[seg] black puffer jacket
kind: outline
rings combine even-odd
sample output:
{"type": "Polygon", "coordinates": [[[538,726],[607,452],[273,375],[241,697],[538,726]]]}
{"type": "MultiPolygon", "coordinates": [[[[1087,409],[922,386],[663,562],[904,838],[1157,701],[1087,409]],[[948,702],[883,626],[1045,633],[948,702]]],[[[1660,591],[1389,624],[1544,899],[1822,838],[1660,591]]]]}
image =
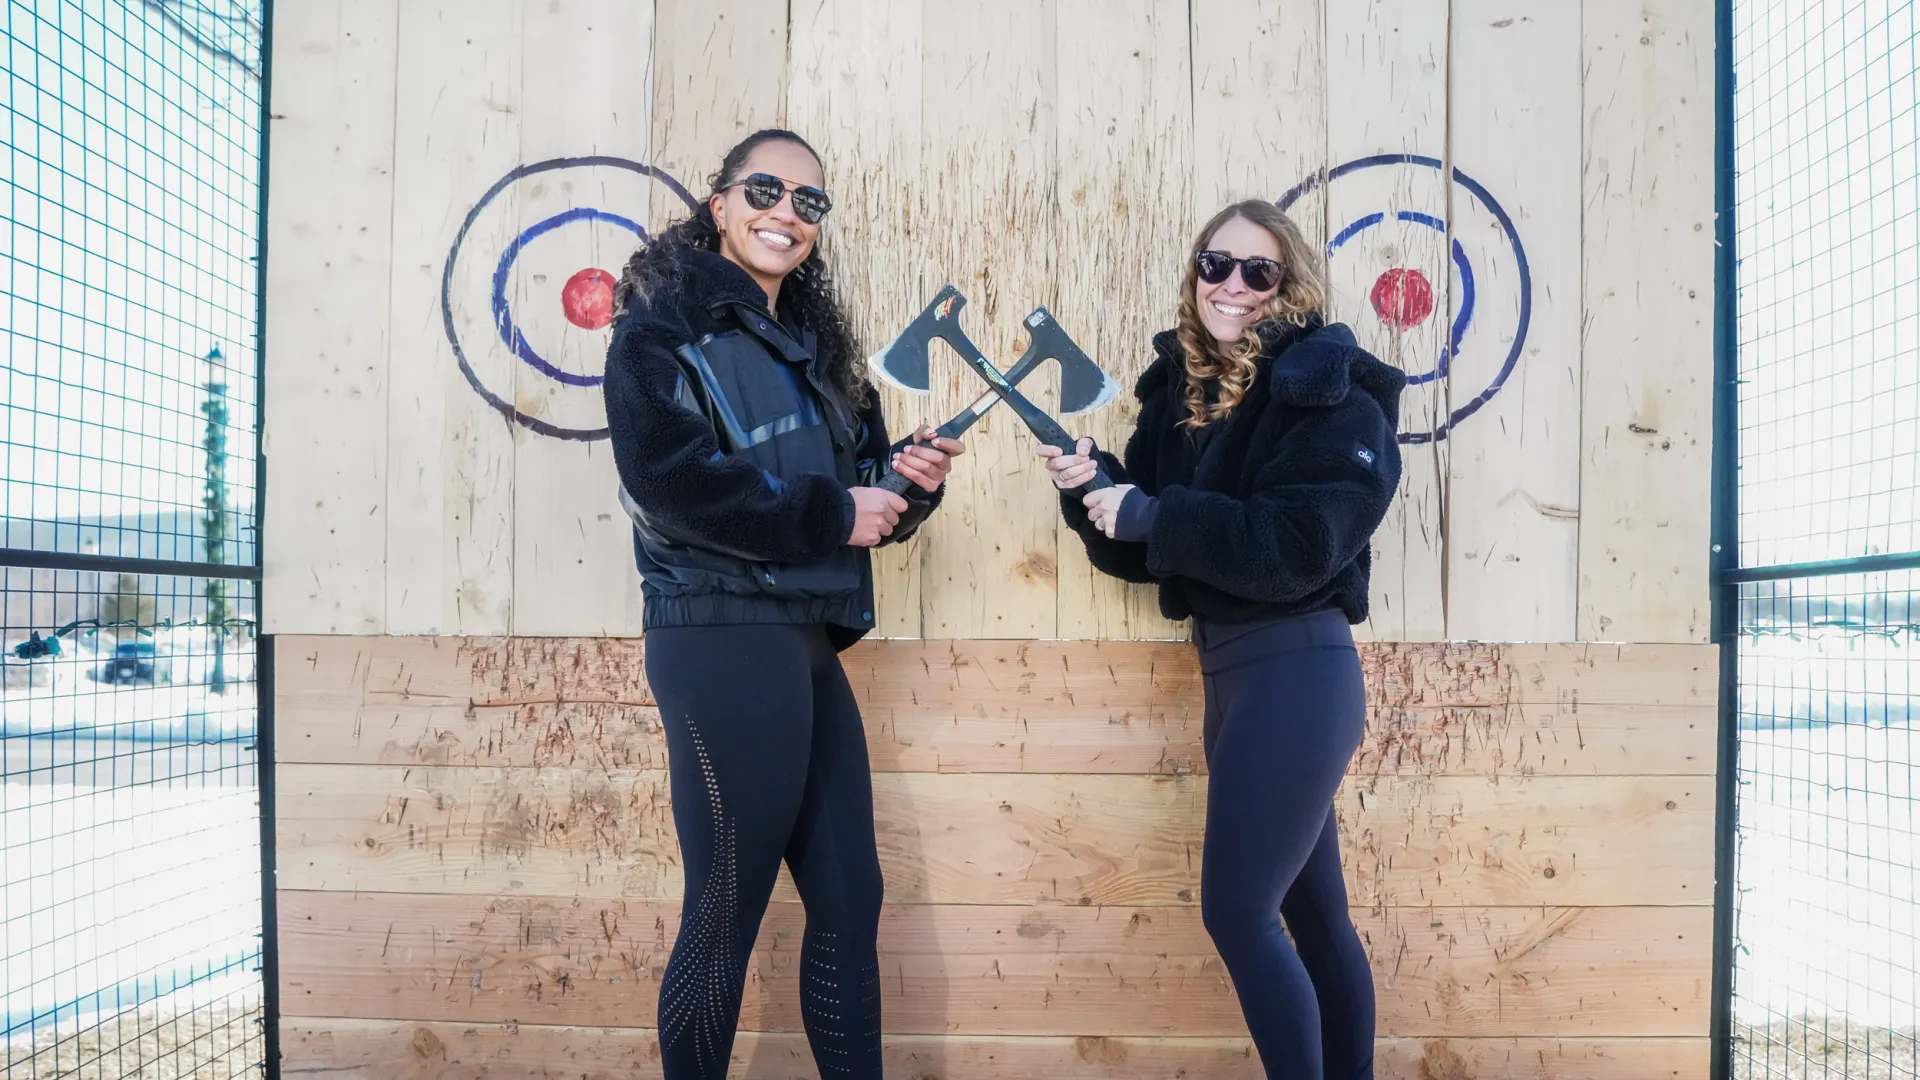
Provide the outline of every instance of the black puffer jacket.
{"type": "Polygon", "coordinates": [[[1184,426],[1186,373],[1183,356],[1172,331],[1155,336],[1156,359],[1136,384],[1142,410],[1121,462],[1101,451],[1100,460],[1116,483],[1133,483],[1155,501],[1145,543],[1110,539],[1092,525],[1078,497],[1063,496],[1063,513],[1083,539],[1094,567],[1124,580],[1157,583],[1164,616],[1238,622],[1339,608],[1353,624],[1366,620],[1368,605],[1370,540],[1396,492],[1401,468],[1396,432],[1404,373],[1361,350],[1347,326],[1316,321],[1303,328],[1272,322],[1259,328],[1267,344],[1242,403],[1202,441],[1184,426]]]}
{"type": "MultiPolygon", "coordinates": [[[[855,519],[849,487],[873,485],[886,473],[892,454],[876,399],[856,413],[834,388],[806,330],[769,314],[765,294],[746,272],[716,253],[695,250],[682,253],[677,293],[638,302],[621,316],[612,334],[604,385],[611,444],[621,483],[620,500],[635,525],[637,563],[643,577],[644,627],[758,623],[825,623],[842,649],[872,628],[874,615],[869,551],[848,545],[855,519]]],[[[910,508],[887,542],[905,539],[940,500],[914,487],[907,496],[910,508]]]]}

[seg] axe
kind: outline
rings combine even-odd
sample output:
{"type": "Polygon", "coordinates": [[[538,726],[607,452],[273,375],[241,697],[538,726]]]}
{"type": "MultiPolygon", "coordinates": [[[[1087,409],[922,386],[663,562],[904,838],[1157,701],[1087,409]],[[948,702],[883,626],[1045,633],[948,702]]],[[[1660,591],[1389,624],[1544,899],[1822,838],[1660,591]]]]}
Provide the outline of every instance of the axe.
{"type": "MultiPolygon", "coordinates": [[[[1013,388],[1050,356],[1060,362],[1063,415],[1077,415],[1101,406],[1115,395],[1118,386],[1058,325],[1044,307],[1036,308],[1027,318],[1030,344],[1012,370],[1003,376],[961,330],[957,318],[967,299],[949,283],[895,339],[869,359],[869,367],[887,382],[909,393],[925,394],[930,390],[928,346],[935,337],[945,340],[992,388],[937,430],[936,436],[956,438],[1001,400],[1008,400],[1038,439],[1072,454],[1075,441],[1059,424],[1013,388]]],[[[890,473],[880,485],[900,495],[911,482],[898,473],[890,473]]],[[[1111,486],[1111,480],[1098,470],[1094,479],[1077,491],[1083,492],[1111,486]]]]}

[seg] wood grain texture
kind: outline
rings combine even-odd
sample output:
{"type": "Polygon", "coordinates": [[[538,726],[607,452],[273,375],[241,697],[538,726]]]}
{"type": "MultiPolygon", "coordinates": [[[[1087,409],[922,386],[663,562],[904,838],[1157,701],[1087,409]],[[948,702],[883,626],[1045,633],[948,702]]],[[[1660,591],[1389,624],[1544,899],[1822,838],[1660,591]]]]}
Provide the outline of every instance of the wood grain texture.
{"type": "MultiPolygon", "coordinates": [[[[560,769],[282,765],[278,782],[279,876],[283,887],[375,891],[672,897],[682,889],[665,773],[560,769]]],[[[1710,901],[1713,787],[1708,777],[1563,777],[1379,776],[1349,778],[1336,802],[1351,896],[1366,904],[1704,904],[1710,901]]],[[[1185,904],[1197,901],[1207,787],[1204,776],[1157,776],[880,773],[873,780],[877,834],[890,897],[900,901],[972,904],[1185,904]]]]}
{"type": "MultiPolygon", "coordinates": [[[[637,770],[665,768],[665,746],[657,708],[650,706],[595,702],[485,706],[447,702],[337,702],[333,694],[284,694],[276,718],[282,763],[507,766],[637,770]]],[[[1348,772],[1358,775],[1706,775],[1712,768],[1716,716],[1710,707],[1536,705],[1493,707],[1374,708],[1367,735],[1348,772]]],[[[1206,772],[1199,707],[1086,709],[1045,703],[1014,708],[1002,717],[934,707],[866,711],[868,750],[873,769],[887,772],[1090,773],[1169,775],[1206,772]]]]}
{"type": "Polygon", "coordinates": [[[1580,175],[1579,131],[1566,118],[1580,114],[1580,14],[1576,4],[1534,5],[1517,0],[1452,0],[1450,135],[1453,167],[1480,184],[1505,209],[1520,240],[1524,263],[1492,209],[1456,174],[1449,194],[1449,236],[1461,245],[1474,274],[1473,310],[1449,382],[1455,409],[1488,393],[1524,327],[1523,349],[1497,393],[1451,432],[1446,626],[1450,638],[1552,641],[1574,640],[1581,494],[1580,175]]]}
{"type": "MultiPolygon", "coordinates": [[[[615,498],[618,482],[609,442],[556,439],[518,424],[514,425],[513,632],[520,635],[638,634],[643,626],[640,580],[633,568],[632,527],[615,498]]],[[[520,157],[525,164],[572,156],[605,155],[644,161],[650,158],[652,86],[645,69],[632,61],[654,43],[652,0],[561,0],[524,11],[525,57],[521,106],[520,157]]],[[[617,275],[631,253],[636,237],[623,229],[590,220],[544,234],[517,252],[510,298],[515,327],[546,361],[564,371],[588,375],[602,373],[612,329],[591,330],[570,324],[559,300],[570,274],[589,267],[617,275]]],[[[515,201],[516,236],[579,207],[611,211],[644,223],[650,210],[639,194],[659,188],[617,170],[569,169],[531,176],[515,201]]],[[[564,385],[523,362],[515,362],[508,382],[518,411],[556,424],[605,426],[599,388],[564,385]]]]}
{"type": "MultiPolygon", "coordinates": [[[[789,123],[821,152],[836,208],[822,233],[822,246],[866,355],[890,341],[920,310],[939,282],[928,285],[927,253],[915,230],[918,222],[911,178],[920,176],[925,136],[922,127],[922,5],[881,0],[808,0],[790,5],[790,57],[787,95],[789,123]]],[[[927,535],[945,525],[942,513],[907,540],[873,552],[876,600],[875,633],[895,639],[923,636],[922,577],[927,535]]],[[[921,424],[943,424],[929,395],[909,395],[880,381],[876,387],[891,438],[899,439],[921,424]]]]}
{"type": "MultiPolygon", "coordinates": [[[[1330,314],[1352,327],[1361,346],[1416,378],[1437,370],[1456,301],[1446,235],[1404,215],[1444,216],[1447,186],[1442,171],[1409,163],[1360,169],[1328,183],[1325,212],[1330,242],[1376,213],[1382,220],[1357,232],[1329,256],[1330,314]],[[1418,273],[1429,283],[1434,308],[1426,320],[1404,327],[1383,319],[1370,300],[1380,275],[1396,270],[1418,273]]],[[[1448,6],[1417,0],[1379,0],[1373,4],[1328,3],[1325,12],[1327,91],[1327,170],[1379,155],[1418,155],[1444,161],[1448,152],[1447,100],[1448,6]]],[[[1437,440],[1402,446],[1403,469],[1399,496],[1374,537],[1370,620],[1363,632],[1374,640],[1435,641],[1449,637],[1445,567],[1450,508],[1448,485],[1449,443],[1437,440]]],[[[1406,388],[1399,425],[1407,433],[1432,432],[1449,414],[1448,380],[1444,376],[1406,388]]]]}
{"type": "MultiPolygon", "coordinates": [[[[677,905],[659,902],[281,892],[283,1006],[290,1015],[597,1026],[622,1024],[653,1015],[657,983],[677,925],[677,905]]],[[[886,1029],[905,1034],[1181,1036],[1244,1036],[1244,1024],[1223,969],[1194,909],[890,906],[882,913],[881,944],[886,1029]]],[[[1374,962],[1381,1034],[1403,1037],[1701,1035],[1708,1021],[1711,908],[1482,908],[1354,909],[1355,922],[1374,962]]],[[[797,970],[802,911],[797,904],[775,903],[763,922],[749,973],[742,1024],[750,1030],[798,1031],[797,970]]]]}
{"type": "MultiPolygon", "coordinates": [[[[386,592],[389,631],[398,634],[505,633],[512,629],[513,557],[514,437],[507,423],[463,379],[446,335],[440,298],[450,252],[466,214],[494,182],[519,164],[524,40],[523,0],[428,0],[399,6],[400,55],[395,122],[396,161],[390,313],[394,362],[389,379],[386,592]]],[[[492,327],[485,273],[517,233],[510,199],[465,235],[454,289],[446,300],[455,327],[492,327]]]]}
{"type": "Polygon", "coordinates": [[[1712,428],[1713,169],[1705,148],[1714,135],[1712,11],[1695,4],[1666,0],[1629,6],[1590,0],[1582,5],[1584,334],[1578,636],[1589,640],[1705,641],[1709,630],[1708,581],[1711,500],[1701,497],[1710,487],[1712,428]]]}
{"type": "MultiPolygon", "coordinates": [[[[1328,88],[1324,0],[1196,0],[1191,5],[1194,153],[1190,231],[1196,230],[1214,210],[1241,199],[1278,199],[1288,188],[1326,169],[1328,88]]],[[[1312,244],[1321,245],[1326,241],[1325,188],[1308,193],[1288,211],[1312,244]]]]}
{"type": "MultiPolygon", "coordinates": [[[[1060,0],[1058,49],[1057,200],[1061,248],[1093,257],[1060,259],[1056,267],[1053,313],[1067,332],[1119,385],[1114,401],[1082,417],[1062,418],[1066,428],[1118,453],[1134,429],[1139,406],[1132,389],[1153,357],[1151,335],[1173,325],[1191,229],[1192,74],[1189,65],[1189,5],[1182,0],[1060,0]]],[[[1129,585],[1092,569],[1082,541],[1056,515],[1059,553],[1058,635],[1066,638],[1179,639],[1186,628],[1161,617],[1155,586],[1129,585]]],[[[1039,474],[1029,439],[1029,481],[1039,474]]]]}
{"type": "MultiPolygon", "coordinates": [[[[436,1080],[457,1077],[491,1080],[659,1080],[657,1033],[643,1028],[574,1028],[537,1025],[331,1019],[301,1016],[281,1021],[285,1076],[343,1080],[436,1080]]],[[[886,1074],[910,1080],[1106,1080],[1118,1074],[1165,1080],[1259,1080],[1265,1075],[1246,1038],[1009,1037],[896,1035],[885,1039],[886,1074]]],[[[1704,1037],[1600,1039],[1488,1038],[1379,1039],[1375,1074],[1382,1080],[1468,1080],[1499,1077],[1515,1080],[1706,1080],[1710,1045],[1704,1037]]],[[[759,1080],[816,1080],[818,1075],[802,1035],[743,1031],[735,1045],[733,1069],[759,1080]]]]}
{"type": "Polygon", "coordinates": [[[278,475],[299,475],[299,483],[274,483],[266,488],[263,605],[266,632],[361,634],[386,632],[386,581],[389,312],[394,166],[394,104],[398,31],[393,6],[366,0],[320,0],[277,8],[273,30],[279,75],[272,86],[270,184],[275,196],[266,223],[271,248],[298,254],[267,262],[266,301],[273,314],[266,337],[264,451],[278,475]]]}
{"type": "MultiPolygon", "coordinates": [[[[1021,708],[1044,704],[1095,711],[1122,709],[1158,712],[1194,706],[1202,695],[1193,647],[1170,642],[866,641],[841,655],[863,709],[923,708],[1015,717],[1021,708]]],[[[353,638],[283,636],[276,638],[278,677],[287,691],[396,703],[407,697],[478,707],[597,702],[652,705],[645,679],[643,639],[451,638],[353,638]]],[[[1711,706],[1716,699],[1718,651],[1713,645],[1525,645],[1366,643],[1359,648],[1371,705],[1378,707],[1553,705],[1711,706]]]]}
{"type": "MultiPolygon", "coordinates": [[[[787,61],[787,3],[783,0],[655,0],[650,60],[652,77],[652,164],[668,172],[699,200],[710,190],[708,182],[727,150],[754,130],[782,125],[785,113],[783,72],[787,61]]],[[[686,206],[668,190],[655,189],[649,229],[657,230],[687,215],[686,206]]],[[[628,58],[637,67],[639,52],[628,58]]]]}
{"type": "MultiPolygon", "coordinates": [[[[504,766],[644,770],[666,766],[658,715],[643,681],[643,645],[630,641],[280,638],[277,678],[280,761],[287,763],[504,766]]],[[[847,655],[866,723],[873,768],[885,772],[1100,773],[1174,775],[1204,772],[1200,678],[1191,648],[1175,645],[1067,643],[1026,645],[888,642],[862,646],[847,655]]],[[[1373,644],[1363,648],[1377,691],[1366,739],[1349,771],[1356,775],[1707,775],[1712,769],[1714,710],[1704,693],[1712,670],[1712,649],[1628,650],[1574,646],[1551,650],[1427,646],[1408,651],[1373,644]],[[1610,660],[1630,665],[1632,679],[1600,679],[1610,660]],[[1649,700],[1666,694],[1688,704],[1617,704],[1617,698],[1649,700]]]]}
{"type": "MultiPolygon", "coordinates": [[[[1058,0],[982,0],[964,5],[929,0],[923,6],[921,175],[910,187],[917,225],[909,242],[922,258],[926,274],[897,284],[910,294],[907,309],[916,316],[944,282],[953,282],[969,299],[958,320],[972,341],[1003,371],[1026,344],[1023,319],[1036,305],[1056,303],[1060,262],[1057,202],[1057,34],[1073,32],[1059,25],[1058,0]]],[[[968,454],[950,476],[941,512],[925,526],[922,600],[924,634],[934,637],[1021,639],[1057,636],[1057,499],[1035,457],[1033,437],[1008,409],[996,409],[971,430],[968,454]]],[[[946,418],[980,395],[986,384],[942,344],[930,348],[931,415],[946,418]]],[[[1049,412],[1057,408],[1056,375],[1045,369],[1023,385],[1023,393],[1049,412]]]]}

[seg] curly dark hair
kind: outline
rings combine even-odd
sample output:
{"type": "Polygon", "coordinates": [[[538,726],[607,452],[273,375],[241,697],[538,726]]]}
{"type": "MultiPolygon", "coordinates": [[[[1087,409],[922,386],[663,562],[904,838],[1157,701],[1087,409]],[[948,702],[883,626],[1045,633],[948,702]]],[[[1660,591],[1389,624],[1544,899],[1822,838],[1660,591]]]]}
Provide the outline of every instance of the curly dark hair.
{"type": "MultiPolygon", "coordinates": [[[[858,342],[817,243],[806,259],[787,276],[780,289],[781,303],[815,336],[819,354],[826,361],[830,379],[856,409],[866,405],[870,388],[858,342]]],[[[626,264],[614,293],[616,312],[624,312],[632,302],[668,294],[679,286],[682,273],[678,254],[689,249],[720,251],[720,234],[707,199],[689,217],[668,227],[635,251],[626,264]]],[[[820,162],[820,154],[798,134],[783,129],[765,129],[753,133],[730,149],[709,181],[710,194],[718,194],[742,175],[751,152],[767,142],[783,141],[798,145],[820,162]]]]}

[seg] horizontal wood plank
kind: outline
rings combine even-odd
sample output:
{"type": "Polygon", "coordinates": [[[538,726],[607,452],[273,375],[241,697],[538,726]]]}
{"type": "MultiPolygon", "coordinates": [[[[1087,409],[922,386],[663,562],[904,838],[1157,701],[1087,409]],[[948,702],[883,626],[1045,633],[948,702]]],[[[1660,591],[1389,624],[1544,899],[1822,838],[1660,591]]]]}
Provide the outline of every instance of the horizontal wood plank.
{"type": "MultiPolygon", "coordinates": [[[[682,890],[666,773],[564,769],[282,765],[277,779],[278,873],[282,887],[301,889],[672,898],[682,890]]],[[[1708,904],[1711,899],[1712,784],[1703,777],[1350,777],[1335,802],[1353,901],[1366,904],[1708,904]]],[[[902,903],[1186,905],[1197,901],[1208,779],[1190,776],[880,774],[874,777],[876,829],[890,897],[902,903]]]]}
{"type": "MultiPolygon", "coordinates": [[[[654,1030],[289,1017],[281,1022],[284,1076],[346,1080],[661,1080],[658,1043],[654,1030]]],[[[1118,1076],[1159,1080],[1261,1080],[1265,1076],[1247,1038],[1028,1037],[893,1035],[885,1038],[886,1075],[907,1080],[1111,1080],[1118,1076]]],[[[1375,1075],[1381,1080],[1463,1080],[1498,1077],[1507,1080],[1706,1080],[1710,1046],[1704,1037],[1603,1039],[1477,1038],[1379,1040],[1375,1075]]],[[[815,1080],[818,1076],[803,1036],[793,1033],[742,1032],[734,1045],[732,1074],[762,1080],[815,1080]]]]}
{"type": "MultiPolygon", "coordinates": [[[[282,891],[280,895],[283,1006],[289,1015],[616,1027],[648,1022],[677,923],[676,903],[282,891]]],[[[1706,1031],[1710,993],[1711,908],[1356,908],[1352,914],[1373,959],[1381,1034],[1406,1037],[1700,1035],[1706,1031]]],[[[880,927],[887,1030],[923,1034],[1146,1036],[1244,1036],[1244,1025],[1225,972],[1194,909],[1054,908],[889,905],[880,927]]],[[[803,913],[798,904],[775,903],[763,922],[746,989],[744,1028],[798,1032],[797,971],[803,913]]]]}
{"type": "MultiPolygon", "coordinates": [[[[1010,718],[1037,704],[1068,706],[1085,714],[1185,715],[1202,699],[1193,647],[1169,642],[892,640],[863,642],[841,656],[864,708],[1010,718]]],[[[298,636],[277,638],[279,690],[294,695],[330,695],[341,701],[396,697],[483,706],[560,702],[654,703],[645,681],[643,639],[587,638],[359,638],[298,636]]],[[[1371,699],[1376,706],[1555,704],[1712,705],[1717,689],[1717,648],[1707,645],[1362,643],[1360,647],[1371,699]]]]}
{"type": "MultiPolygon", "coordinates": [[[[668,764],[659,713],[653,706],[597,702],[542,703],[500,707],[429,701],[351,702],[323,692],[282,692],[276,721],[280,761],[291,763],[380,764],[659,769],[668,764]]],[[[1349,770],[1356,775],[1711,775],[1716,715],[1710,706],[1538,704],[1498,706],[1374,707],[1365,739],[1349,770]]],[[[875,771],[1181,775],[1206,772],[1200,709],[1171,714],[1079,710],[1075,707],[1042,703],[1002,718],[927,709],[865,710],[870,759],[875,771]]]]}
{"type": "MultiPolygon", "coordinates": [[[[642,678],[643,652],[634,641],[589,642],[282,638],[277,693],[280,760],[289,762],[660,768],[666,765],[659,716],[642,678]]],[[[881,771],[1159,774],[1204,773],[1201,688],[1190,648],[1140,643],[889,643],[850,652],[848,668],[861,688],[873,767],[881,771]]],[[[1594,663],[1591,646],[1552,646],[1560,674],[1547,673],[1539,656],[1522,664],[1512,700],[1449,703],[1443,685],[1415,691],[1419,655],[1457,685],[1476,664],[1501,669],[1500,652],[1523,656],[1524,648],[1366,645],[1375,684],[1395,699],[1376,701],[1354,773],[1513,775],[1711,775],[1715,713],[1711,700],[1647,704],[1609,703],[1560,676],[1594,663]]],[[[1681,682],[1701,659],[1698,648],[1680,647],[1663,662],[1629,660],[1628,668],[1657,666],[1681,682]]],[[[1478,690],[1452,697],[1486,699],[1478,690]]]]}

